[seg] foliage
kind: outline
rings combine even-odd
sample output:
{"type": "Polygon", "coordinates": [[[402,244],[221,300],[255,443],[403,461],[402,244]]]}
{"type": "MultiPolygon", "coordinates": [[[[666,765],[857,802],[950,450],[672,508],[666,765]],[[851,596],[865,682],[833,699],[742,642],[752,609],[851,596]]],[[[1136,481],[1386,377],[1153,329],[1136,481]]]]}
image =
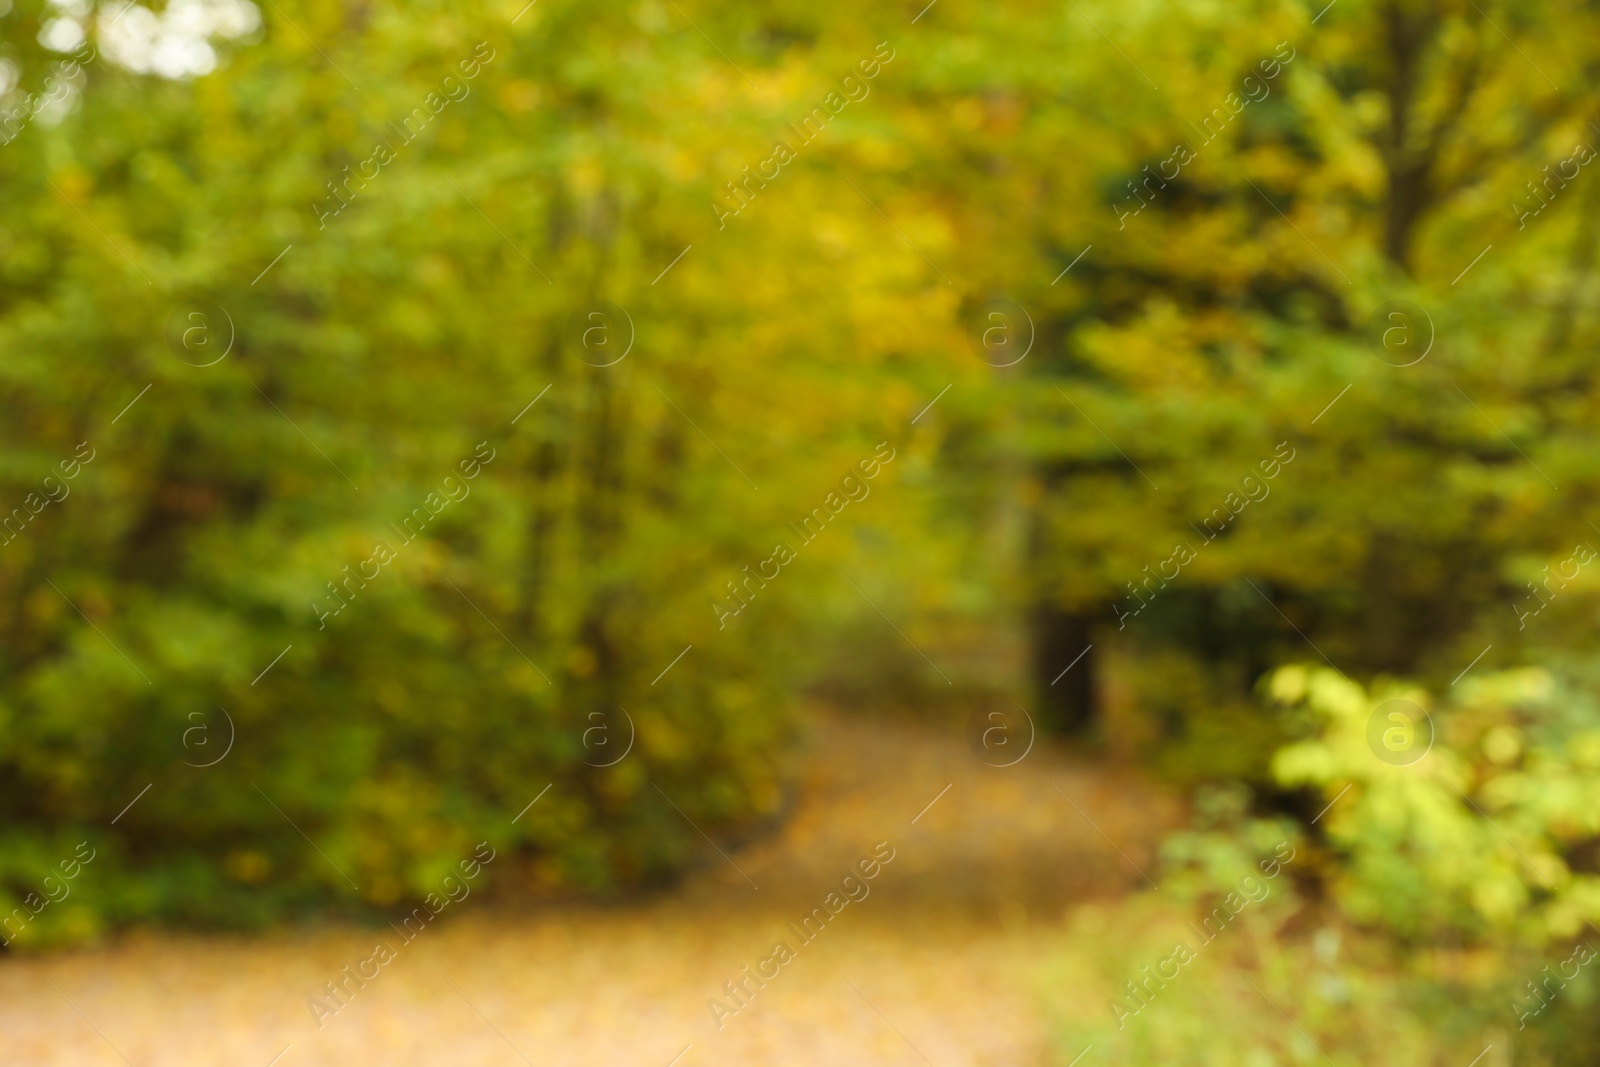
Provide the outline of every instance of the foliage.
{"type": "Polygon", "coordinates": [[[1482,1048],[1462,1024],[1479,1019],[1459,1011],[1415,1012],[1420,985],[1381,943],[1335,924],[1323,925],[1308,937],[1281,936],[1293,902],[1275,899],[1263,913],[1247,914],[1152,996],[1144,1009],[1120,1021],[1108,1002],[1129,1000],[1121,983],[1140,978],[1139,964],[1156,964],[1178,939],[1195,944],[1188,908],[1147,894],[1122,906],[1082,916],[1073,942],[1084,950],[1060,962],[1045,979],[1054,994],[1048,1003],[1056,1031],[1055,1063],[1064,1067],[1089,1046],[1088,1056],[1115,1067],[1215,1067],[1293,1063],[1372,1064],[1445,1063],[1465,1052],[1465,1063],[1482,1048]]]}
{"type": "MultiPolygon", "coordinates": [[[[600,891],[667,878],[704,851],[700,832],[739,834],[780,810],[800,631],[867,610],[846,584],[815,585],[895,513],[895,483],[918,460],[863,369],[915,336],[914,329],[876,349],[851,346],[853,324],[878,309],[834,298],[837,266],[879,236],[779,212],[716,236],[706,204],[742,149],[774,125],[726,66],[711,65],[667,7],[538,7],[521,16],[483,4],[371,9],[283,2],[267,9],[258,39],[219,43],[220,68],[202,78],[153,78],[101,58],[86,65],[69,114],[34,123],[0,152],[5,281],[0,298],[0,493],[19,508],[84,440],[96,458],[0,549],[0,805],[6,813],[6,904],[20,904],[59,851],[86,837],[105,851],[65,903],[40,912],[19,947],[143,920],[242,925],[324,909],[406,907],[483,838],[514,856],[488,875],[508,892],[600,891]],[[713,605],[883,440],[903,449],[860,503],[723,629],[713,605]],[[575,310],[598,298],[623,306],[638,335],[628,359],[604,369],[565,330],[575,310]],[[196,367],[223,343],[223,317],[187,318],[201,300],[222,309],[236,336],[225,360],[196,367]],[[184,348],[190,322],[205,321],[213,349],[184,348]],[[625,710],[638,739],[628,760],[597,769],[630,735],[625,710]],[[602,715],[615,748],[584,747],[602,715]],[[231,732],[232,753],[205,769],[231,732]]],[[[35,37],[54,8],[22,4],[0,23],[30,92],[48,72],[35,37]]],[[[769,76],[789,100],[813,88],[776,54],[769,76]]],[[[845,67],[873,48],[866,32],[814,59],[845,67]]],[[[908,390],[888,410],[911,413],[908,390]]]]}
{"type": "MultiPolygon", "coordinates": [[[[1518,670],[1465,678],[1440,702],[1415,685],[1382,679],[1367,690],[1329,668],[1293,664],[1276,671],[1262,686],[1292,739],[1271,760],[1279,786],[1313,789],[1318,799],[1307,820],[1260,812],[1244,784],[1220,784],[1197,791],[1193,827],[1167,840],[1159,892],[1129,906],[1117,922],[1142,927],[1143,958],[1158,960],[1176,937],[1200,945],[1195,926],[1224,898],[1273,856],[1274,842],[1290,841],[1295,857],[1287,872],[1189,965],[1134,1016],[1062,1017],[1059,1047],[1064,1056],[1089,1041],[1110,1050],[1113,1062],[1248,1063],[1251,1056],[1285,1056],[1283,1028],[1269,1025],[1282,1009],[1333,1062],[1416,1062],[1515,1043],[1517,1063],[1583,1063],[1592,1058],[1595,975],[1572,964],[1574,946],[1600,943],[1595,844],[1600,838],[1595,791],[1600,785],[1600,732],[1595,679],[1581,667],[1518,670]],[[1205,1023],[1223,996],[1244,1000],[1239,1025],[1219,1034],[1205,1023]],[[1387,730],[1403,730],[1386,750],[1424,756],[1404,765],[1378,758],[1387,730]]],[[[1120,941],[1105,946],[1094,973],[1072,977],[1130,1004],[1122,980],[1139,981],[1137,962],[1120,941]]]]}
{"type": "Polygon", "coordinates": [[[1431,711],[1433,747],[1415,764],[1395,767],[1372,756],[1368,722],[1376,716],[1386,727],[1398,700],[1426,710],[1431,701],[1413,686],[1381,685],[1368,692],[1331,670],[1285,667],[1270,680],[1273,697],[1305,712],[1314,725],[1314,735],[1280,749],[1273,762],[1274,773],[1284,785],[1312,785],[1331,800],[1337,784],[1350,792],[1328,810],[1324,833],[1339,861],[1329,875],[1335,904],[1353,919],[1408,939],[1456,936],[1478,940],[1492,938],[1541,947],[1594,933],[1587,925],[1600,917],[1600,877],[1589,854],[1600,837],[1600,733],[1595,691],[1536,668],[1462,680],[1460,697],[1431,711]]]}
{"type": "MultiPolygon", "coordinates": [[[[1521,627],[1512,604],[1531,595],[1522,586],[1593,533],[1586,508],[1595,491],[1592,271],[1600,193],[1587,172],[1543,186],[1547,170],[1594,138],[1585,83],[1594,10],[1582,4],[1467,5],[1437,0],[1300,3],[1070,5],[1045,13],[989,64],[973,42],[964,75],[909,68],[949,109],[967,149],[948,167],[930,130],[923,160],[988,256],[964,309],[1005,294],[1029,309],[1038,337],[1033,357],[993,378],[990,403],[947,411],[970,422],[953,438],[949,460],[993,491],[994,451],[1029,506],[1016,566],[1018,595],[1089,623],[1077,645],[1120,641],[1180,650],[1217,670],[1214,697],[1189,706],[1191,720],[1243,695],[1262,672],[1314,645],[1343,669],[1362,676],[1383,670],[1442,684],[1491,642],[1489,665],[1515,663],[1540,644],[1571,645],[1570,626],[1521,627]],[[1296,457],[1270,480],[1259,467],[1283,443],[1296,457]],[[1514,204],[1550,204],[1520,223],[1514,204]],[[1173,162],[1175,144],[1193,149],[1192,162],[1173,162]],[[1389,319],[1397,299],[1421,308],[1389,319]],[[1195,558],[1172,565],[1176,545],[1195,558]]],[[[949,14],[972,42],[988,39],[977,15],[949,14]]],[[[1593,611],[1589,590],[1563,609],[1593,611]]]]}
{"type": "Polygon", "coordinates": [[[1563,663],[1555,670],[1532,668],[1461,680],[1459,693],[1441,707],[1413,688],[1390,684],[1365,691],[1326,669],[1284,668],[1271,679],[1271,694],[1309,717],[1312,735],[1278,752],[1273,771],[1285,785],[1311,784],[1327,795],[1335,781],[1349,781],[1351,793],[1326,816],[1326,836],[1331,855],[1325,874],[1332,902],[1351,919],[1404,945],[1440,1016],[1467,1006],[1484,1022],[1513,1034],[1532,1062],[1591,1063],[1597,1039],[1591,1021],[1595,975],[1569,963],[1578,952],[1593,952],[1600,909],[1600,872],[1594,863],[1600,834],[1595,801],[1600,782],[1600,708],[1592,665],[1563,663]],[[1426,757],[1412,766],[1392,766],[1373,759],[1365,738],[1367,720],[1377,713],[1386,723],[1395,699],[1413,700],[1430,711],[1434,741],[1426,757]],[[1474,967],[1440,967],[1432,958],[1440,945],[1472,945],[1480,956],[1474,967]]]}

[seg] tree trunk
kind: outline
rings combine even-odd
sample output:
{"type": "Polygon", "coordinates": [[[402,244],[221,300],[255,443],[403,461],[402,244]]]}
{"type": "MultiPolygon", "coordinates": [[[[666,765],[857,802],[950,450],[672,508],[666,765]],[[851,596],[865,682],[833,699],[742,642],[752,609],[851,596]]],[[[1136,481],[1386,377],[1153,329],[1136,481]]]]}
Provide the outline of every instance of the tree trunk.
{"type": "Polygon", "coordinates": [[[1384,240],[1385,257],[1402,270],[1410,274],[1412,243],[1417,224],[1430,199],[1430,184],[1434,145],[1419,146],[1412,122],[1422,53],[1433,32],[1436,23],[1430,11],[1410,18],[1399,3],[1390,3],[1384,11],[1385,41],[1390,66],[1388,90],[1389,128],[1384,153],[1388,179],[1384,240]]]}
{"type": "Polygon", "coordinates": [[[1040,605],[1035,608],[1031,621],[1033,640],[1033,672],[1037,692],[1037,717],[1040,728],[1047,733],[1059,736],[1088,736],[1098,723],[1099,717],[1093,654],[1082,655],[1091,643],[1092,619],[1086,614],[1066,610],[1056,605],[1040,605]]]}

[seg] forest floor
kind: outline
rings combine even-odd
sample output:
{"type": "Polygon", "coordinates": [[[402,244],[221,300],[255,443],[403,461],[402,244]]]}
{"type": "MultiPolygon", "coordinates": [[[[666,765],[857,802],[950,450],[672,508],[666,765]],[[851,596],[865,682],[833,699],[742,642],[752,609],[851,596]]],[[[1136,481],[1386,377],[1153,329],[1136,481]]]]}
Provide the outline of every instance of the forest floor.
{"type": "Polygon", "coordinates": [[[320,1029],[306,1002],[347,965],[371,956],[375,931],[340,927],[255,939],[142,933],[90,951],[0,960],[0,1061],[34,1065],[408,1065],[617,1064],[684,1067],[718,1064],[927,1064],[931,1066],[1065,1064],[1048,1020],[1105,1009],[1045,983],[1047,970],[1074,951],[1071,934],[1078,910],[1143,887],[1157,839],[1178,817],[1172,799],[1128,771],[1070,758],[1041,744],[1016,766],[997,770],[974,759],[958,732],[920,724],[816,718],[796,806],[778,833],[723,857],[707,849],[708,864],[670,891],[621,904],[513,912],[484,908],[426,929],[320,1029]],[[809,944],[792,931],[881,841],[894,857],[809,944]],[[734,1007],[723,986],[770,957],[781,940],[795,955],[735,1013],[713,1019],[709,999],[734,1007]]]}

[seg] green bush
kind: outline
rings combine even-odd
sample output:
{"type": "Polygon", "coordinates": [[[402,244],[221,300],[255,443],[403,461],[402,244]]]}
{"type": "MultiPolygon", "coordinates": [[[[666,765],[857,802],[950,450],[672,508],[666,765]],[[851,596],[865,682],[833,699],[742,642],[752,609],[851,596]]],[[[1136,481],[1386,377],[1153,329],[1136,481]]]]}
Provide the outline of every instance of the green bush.
{"type": "Polygon", "coordinates": [[[1589,1014],[1600,987],[1582,957],[1600,947],[1600,873],[1594,868],[1600,833],[1600,689],[1586,666],[1566,664],[1465,677],[1442,700],[1411,684],[1383,680],[1366,689],[1326,666],[1288,666],[1275,671],[1261,687],[1289,740],[1272,758],[1276,786],[1316,791],[1310,816],[1271,815],[1244,784],[1214,784],[1196,791],[1192,827],[1165,842],[1158,878],[1162,890],[1085,921],[1087,962],[1064,961],[1054,980],[1080,997],[1104,998],[1103,1014],[1057,1008],[1063,1063],[1090,1041],[1122,1065],[1310,1062],[1312,1044],[1333,1063],[1466,1062],[1490,1043],[1520,1064],[1590,1063],[1600,1040],[1589,1014]],[[1169,959],[1178,940],[1198,950],[1173,979],[1152,991],[1140,966],[1169,959]],[[1207,915],[1229,920],[1213,942],[1202,938],[1207,915]],[[1141,930],[1133,953],[1106,928],[1141,930]],[[1294,856],[1274,878],[1265,872],[1285,845],[1294,856]],[[1213,1025],[1218,1012],[1228,1013],[1229,1027],[1213,1025]]]}
{"type": "MultiPolygon", "coordinates": [[[[817,569],[851,551],[851,533],[831,530],[739,618],[722,629],[712,603],[888,435],[864,354],[837,345],[785,377],[799,339],[840,334],[855,309],[829,306],[795,321],[796,279],[822,277],[816,246],[773,252],[812,233],[800,217],[706,241],[699,221],[725,159],[706,148],[700,178],[683,181],[684,156],[661,137],[708,144],[703,114],[683,98],[717,93],[698,54],[672,53],[612,79],[617,52],[642,48],[661,27],[637,12],[534,9],[513,30],[498,7],[425,4],[370,14],[286,2],[287,16],[333,58],[328,63],[269,9],[266,33],[223,50],[216,73],[174,81],[133,73],[103,56],[86,66],[66,120],[36,121],[0,151],[0,352],[0,509],[23,508],[0,546],[0,910],[27,906],[42,877],[86,839],[99,853],[60,902],[37,909],[17,947],[69,941],[139,921],[241,926],[306,914],[409,907],[481,839],[502,849],[487,876],[501,891],[600,892],[667,879],[708,850],[699,832],[736,836],[781,808],[794,676],[787,650],[808,631],[817,569]],[[638,337],[627,359],[606,368],[571,335],[572,316],[598,298],[623,306],[638,337]],[[474,55],[478,71],[410,144],[394,127],[474,55]],[[371,158],[376,140],[391,144],[396,158],[344,187],[347,203],[330,218],[331,183],[371,158]],[[731,314],[722,278],[751,284],[731,314]],[[88,460],[57,490],[81,442],[88,460]],[[692,240],[696,251],[652,285],[692,240]],[[864,382],[840,388],[845,365],[864,382]]],[[[36,40],[47,7],[21,3],[0,29],[30,91],[53,69],[36,40]]],[[[713,146],[768,128],[771,118],[732,106],[713,146]]],[[[895,504],[877,491],[850,525],[888,520],[895,504]]]]}

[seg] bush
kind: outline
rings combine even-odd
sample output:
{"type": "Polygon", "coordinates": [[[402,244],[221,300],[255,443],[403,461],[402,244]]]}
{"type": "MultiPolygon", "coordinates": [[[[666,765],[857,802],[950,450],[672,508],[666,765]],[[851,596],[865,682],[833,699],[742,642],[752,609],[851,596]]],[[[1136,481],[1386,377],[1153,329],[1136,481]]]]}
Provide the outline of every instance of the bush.
{"type": "Polygon", "coordinates": [[[1489,1043],[1523,1063],[1591,1063],[1600,1036],[1589,1017],[1598,986],[1586,963],[1600,943],[1592,923],[1600,912],[1595,857],[1600,831],[1600,717],[1592,671],[1580,663],[1554,669],[1530,668],[1464,679],[1441,701],[1413,685],[1382,680],[1365,689],[1332,669],[1294,665],[1277,670],[1262,685],[1290,740],[1272,758],[1276,786],[1314,790],[1319,797],[1309,818],[1267,813],[1243,783],[1217,783],[1196,791],[1193,827],[1165,842],[1159,892],[1143,895],[1112,916],[1087,918],[1088,964],[1062,962],[1061,985],[1108,999],[1105,1013],[1060,1012],[1062,1063],[1092,1041],[1114,1064],[1311,1062],[1311,1043],[1333,1063],[1468,1062],[1489,1043]],[[1161,965],[1180,940],[1199,950],[1170,982],[1151,983],[1139,964],[1161,965]],[[1229,921],[1213,943],[1202,939],[1207,915],[1229,921]],[[1294,854],[1274,879],[1266,874],[1283,844],[1294,854]],[[1142,930],[1131,958],[1123,944],[1129,929],[1142,930]],[[1228,1013],[1229,1027],[1215,1026],[1218,1012],[1228,1013]]]}

